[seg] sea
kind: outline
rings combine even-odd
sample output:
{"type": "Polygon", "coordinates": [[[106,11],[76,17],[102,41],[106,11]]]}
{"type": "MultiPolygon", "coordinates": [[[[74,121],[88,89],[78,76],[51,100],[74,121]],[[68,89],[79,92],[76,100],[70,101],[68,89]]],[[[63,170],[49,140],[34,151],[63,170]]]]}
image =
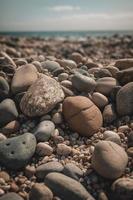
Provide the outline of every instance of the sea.
{"type": "Polygon", "coordinates": [[[79,38],[90,37],[88,36],[93,37],[109,37],[117,34],[120,35],[132,35],[133,37],[133,30],[131,31],[126,30],[122,31],[118,31],[117,29],[117,31],[113,30],[114,31],[32,31],[28,32],[30,31],[23,32],[25,31],[21,32],[20,31],[18,32],[0,32],[0,35],[5,35],[16,36],[33,37],[39,37],[52,38],[56,37],[63,38],[79,38]]]}

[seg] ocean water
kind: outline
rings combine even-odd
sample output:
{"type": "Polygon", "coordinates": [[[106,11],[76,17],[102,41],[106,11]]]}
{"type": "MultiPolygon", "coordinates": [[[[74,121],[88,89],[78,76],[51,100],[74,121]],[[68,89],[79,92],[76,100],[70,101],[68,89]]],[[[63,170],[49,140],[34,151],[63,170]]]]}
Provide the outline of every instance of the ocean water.
{"type": "Polygon", "coordinates": [[[48,38],[59,37],[66,37],[71,38],[69,37],[77,38],[90,36],[92,37],[96,37],[101,36],[101,37],[105,36],[108,37],[116,34],[123,35],[133,35],[133,31],[117,31],[113,30],[115,31],[40,31],[24,32],[0,32],[0,35],[5,35],[18,36],[35,37],[44,37],[48,38]]]}

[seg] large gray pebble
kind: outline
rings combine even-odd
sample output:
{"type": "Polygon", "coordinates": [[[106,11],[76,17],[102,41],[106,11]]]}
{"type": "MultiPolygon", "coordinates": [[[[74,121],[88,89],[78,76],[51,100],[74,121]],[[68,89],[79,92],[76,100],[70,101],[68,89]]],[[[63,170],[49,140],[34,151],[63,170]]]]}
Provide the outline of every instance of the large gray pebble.
{"type": "Polygon", "coordinates": [[[2,100],[6,98],[8,96],[9,92],[9,86],[7,81],[2,77],[0,77],[0,100],[2,100]]]}
{"type": "Polygon", "coordinates": [[[63,172],[63,174],[72,178],[76,180],[79,180],[83,175],[83,173],[81,169],[74,164],[72,163],[67,163],[64,167],[62,174],[63,172]]]}
{"type": "Polygon", "coordinates": [[[96,84],[95,80],[89,77],[83,75],[79,73],[76,73],[72,78],[72,84],[74,88],[81,92],[90,92],[94,90],[96,85],[96,84]]]}
{"type": "Polygon", "coordinates": [[[17,194],[13,192],[9,192],[11,193],[8,193],[4,195],[1,197],[0,196],[0,200],[22,200],[24,199],[17,194]]]}
{"type": "Polygon", "coordinates": [[[0,104],[0,125],[1,127],[14,120],[18,117],[18,114],[17,109],[13,100],[11,99],[7,99],[3,100],[0,104]]]}
{"type": "Polygon", "coordinates": [[[127,165],[128,161],[128,157],[126,153],[122,147],[113,142],[109,141],[101,141],[96,144],[94,151],[92,155],[92,165],[95,170],[102,176],[111,179],[115,179],[121,176],[123,173],[127,165]]]}
{"type": "Polygon", "coordinates": [[[48,120],[40,122],[35,131],[34,134],[38,142],[41,142],[48,141],[52,134],[54,133],[55,127],[54,123],[51,121],[48,120]]]}
{"type": "Polygon", "coordinates": [[[117,111],[120,116],[126,115],[130,115],[133,114],[133,82],[131,82],[127,84],[121,88],[117,94],[116,99],[116,105],[117,111]]]}
{"type": "Polygon", "coordinates": [[[83,186],[82,184],[81,184],[77,181],[71,178],[60,173],[49,173],[45,178],[44,182],[53,192],[56,195],[60,198],[64,200],[69,200],[67,199],[76,200],[94,200],[94,199],[87,191],[83,186]]]}
{"type": "Polygon", "coordinates": [[[47,61],[42,62],[41,65],[43,69],[47,69],[48,71],[52,72],[57,69],[60,69],[61,68],[60,64],[54,61],[47,60],[47,61]]]}
{"type": "Polygon", "coordinates": [[[61,163],[54,161],[52,161],[41,165],[37,167],[36,172],[36,174],[37,178],[41,179],[45,179],[44,178],[48,173],[55,172],[62,172],[63,168],[63,165],[61,163]]]}
{"type": "Polygon", "coordinates": [[[33,155],[35,151],[36,145],[36,141],[35,136],[30,133],[25,133],[25,134],[15,137],[4,140],[0,142],[0,163],[6,167],[8,168],[15,169],[19,169],[25,166],[31,158],[33,155]]]}

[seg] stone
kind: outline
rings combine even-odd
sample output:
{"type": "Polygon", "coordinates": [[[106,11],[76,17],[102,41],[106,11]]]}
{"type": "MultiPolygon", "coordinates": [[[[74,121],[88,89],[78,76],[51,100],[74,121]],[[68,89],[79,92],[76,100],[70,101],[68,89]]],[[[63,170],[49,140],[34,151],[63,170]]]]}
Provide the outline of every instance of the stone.
{"type": "Polygon", "coordinates": [[[28,116],[32,117],[36,116],[40,116],[44,115],[49,112],[60,102],[64,99],[64,93],[59,83],[54,79],[47,76],[43,74],[44,75],[40,75],[40,78],[36,79],[38,80],[32,84],[26,93],[22,98],[20,103],[20,107],[23,113],[28,116]]]}
{"type": "Polygon", "coordinates": [[[11,179],[10,178],[9,174],[5,171],[0,171],[0,178],[4,179],[5,182],[7,182],[11,179]]]}
{"type": "Polygon", "coordinates": [[[6,194],[1,197],[0,196],[0,200],[22,200],[24,199],[17,194],[13,192],[10,192],[6,194]]]}
{"type": "Polygon", "coordinates": [[[123,70],[118,72],[117,75],[117,79],[121,85],[124,85],[132,81],[133,81],[133,67],[130,68],[125,70],[123,70]]]}
{"type": "Polygon", "coordinates": [[[41,65],[43,69],[47,69],[48,71],[52,72],[57,69],[60,69],[61,67],[59,63],[55,61],[45,60],[47,61],[42,62],[41,65]]]}
{"type": "Polygon", "coordinates": [[[128,136],[128,147],[133,147],[133,132],[132,130],[128,136]]]}
{"type": "Polygon", "coordinates": [[[75,73],[77,74],[73,75],[71,82],[72,80],[72,86],[76,89],[81,92],[91,92],[95,89],[96,85],[96,84],[95,80],[91,78],[86,76],[79,73],[75,73]]]}
{"type": "Polygon", "coordinates": [[[120,70],[128,69],[129,68],[133,67],[133,59],[132,58],[126,59],[128,58],[124,59],[120,59],[115,62],[115,67],[116,67],[120,70]]]}
{"type": "Polygon", "coordinates": [[[4,134],[0,133],[0,141],[7,139],[7,138],[4,134]]]}
{"type": "Polygon", "coordinates": [[[45,177],[44,181],[47,186],[52,190],[55,195],[64,200],[69,200],[67,199],[76,200],[94,200],[94,199],[87,191],[83,186],[82,184],[75,180],[71,178],[60,173],[50,173],[45,177]]]}
{"type": "Polygon", "coordinates": [[[116,132],[108,130],[104,131],[103,135],[104,139],[111,137],[119,137],[120,138],[118,134],[116,132]]]}
{"type": "Polygon", "coordinates": [[[133,82],[131,82],[127,84],[122,87],[117,94],[116,99],[116,105],[117,111],[120,116],[128,115],[132,115],[133,113],[133,82]]]}
{"type": "Polygon", "coordinates": [[[93,102],[97,107],[101,109],[105,107],[108,103],[108,98],[102,94],[98,92],[94,92],[92,95],[92,100],[93,102]]]}
{"type": "Polygon", "coordinates": [[[48,141],[54,132],[55,128],[55,126],[53,122],[48,120],[46,120],[41,122],[40,122],[36,128],[34,132],[34,134],[38,142],[43,142],[48,141]]]}
{"type": "Polygon", "coordinates": [[[76,52],[73,52],[71,56],[71,59],[77,63],[77,64],[82,63],[83,59],[83,57],[80,53],[76,52]]]}
{"type": "Polygon", "coordinates": [[[35,151],[36,145],[36,140],[34,136],[30,133],[25,133],[25,134],[18,136],[10,138],[7,139],[0,142],[0,163],[6,167],[15,170],[22,168],[27,164],[33,155],[35,151]]]}
{"type": "Polygon", "coordinates": [[[116,116],[117,118],[114,106],[112,104],[108,104],[108,105],[104,107],[103,114],[103,120],[105,124],[111,124],[115,119],[116,121],[116,116]]]}
{"type": "Polygon", "coordinates": [[[55,172],[62,172],[63,168],[63,165],[60,163],[56,161],[52,161],[41,165],[37,167],[36,172],[36,177],[39,179],[43,180],[48,173],[55,172]]]}
{"type": "Polygon", "coordinates": [[[7,81],[1,76],[0,77],[0,101],[1,101],[6,98],[8,97],[9,93],[9,85],[7,81]]]}
{"type": "Polygon", "coordinates": [[[27,90],[29,87],[30,86],[36,81],[38,77],[37,74],[37,70],[35,66],[31,64],[28,64],[24,65],[16,69],[15,73],[12,80],[11,87],[12,93],[15,94],[27,91],[27,90]]]}
{"type": "Polygon", "coordinates": [[[42,183],[35,183],[31,189],[29,196],[29,200],[51,200],[53,199],[53,195],[51,190],[46,186],[42,183]]]}
{"type": "Polygon", "coordinates": [[[112,75],[108,69],[103,68],[99,68],[99,70],[95,72],[94,71],[94,76],[97,78],[110,77],[112,77],[112,75]]]}
{"type": "Polygon", "coordinates": [[[80,96],[75,96],[73,97],[68,97],[64,100],[63,105],[63,114],[65,119],[68,123],[71,129],[79,133],[80,135],[89,137],[90,136],[97,132],[98,130],[102,125],[103,120],[102,119],[102,115],[100,111],[93,103],[93,102],[86,97],[80,96]]]}
{"type": "Polygon", "coordinates": [[[72,60],[66,59],[61,60],[57,59],[57,62],[65,69],[69,69],[67,68],[72,69],[73,69],[77,67],[77,66],[76,62],[72,60]]]}
{"type": "Polygon", "coordinates": [[[61,124],[63,120],[62,117],[61,113],[55,113],[52,117],[52,121],[56,124],[61,124]]]}
{"type": "Polygon", "coordinates": [[[128,161],[128,157],[126,153],[122,147],[115,143],[110,141],[101,141],[96,144],[94,151],[92,155],[92,166],[96,171],[97,173],[106,178],[111,179],[115,179],[120,177],[123,173],[127,165],[128,161]]]}
{"type": "Polygon", "coordinates": [[[78,181],[82,176],[83,178],[83,171],[78,167],[74,164],[72,163],[67,163],[64,167],[64,168],[62,172],[63,174],[72,178],[78,181]]]}
{"type": "Polygon", "coordinates": [[[118,200],[132,200],[133,198],[133,179],[126,177],[122,177],[124,178],[120,178],[118,179],[113,183],[111,188],[113,193],[113,199],[118,200]]]}
{"type": "Polygon", "coordinates": [[[114,87],[118,84],[116,79],[111,77],[103,77],[105,78],[101,78],[97,80],[97,84],[95,90],[97,92],[101,93],[106,96],[108,96],[111,92],[114,87]]]}
{"type": "Polygon", "coordinates": [[[36,170],[35,166],[33,166],[27,165],[25,168],[25,176],[29,178],[33,177],[34,173],[35,175],[36,170]]]}
{"type": "Polygon", "coordinates": [[[45,143],[41,142],[37,144],[36,149],[36,153],[40,156],[50,156],[53,152],[53,148],[49,145],[45,143]]]}
{"type": "Polygon", "coordinates": [[[69,75],[66,73],[62,73],[58,75],[58,79],[60,82],[68,79],[69,75]]]}
{"type": "Polygon", "coordinates": [[[131,147],[127,149],[127,154],[131,157],[133,158],[133,147],[131,147]]]}
{"type": "Polygon", "coordinates": [[[71,152],[71,147],[66,145],[67,144],[59,144],[58,143],[57,148],[56,150],[58,155],[64,156],[68,156],[71,152]]]}
{"type": "Polygon", "coordinates": [[[2,127],[1,131],[3,131],[1,132],[7,135],[10,134],[17,132],[19,130],[20,126],[19,122],[17,120],[13,120],[15,121],[12,121],[7,124],[3,127],[2,127]]]}
{"type": "Polygon", "coordinates": [[[8,123],[14,120],[18,117],[18,112],[15,104],[13,100],[11,99],[7,99],[3,100],[0,104],[0,117],[1,115],[0,120],[0,127],[2,127],[6,125],[8,123]]]}

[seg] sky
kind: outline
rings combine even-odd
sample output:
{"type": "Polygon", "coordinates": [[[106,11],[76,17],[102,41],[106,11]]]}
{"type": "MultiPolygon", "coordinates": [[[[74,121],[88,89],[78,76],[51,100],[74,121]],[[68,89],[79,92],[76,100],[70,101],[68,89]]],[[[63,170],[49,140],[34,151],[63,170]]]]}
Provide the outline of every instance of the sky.
{"type": "Polygon", "coordinates": [[[0,0],[0,31],[63,31],[84,30],[133,30],[133,0],[0,0]]]}

